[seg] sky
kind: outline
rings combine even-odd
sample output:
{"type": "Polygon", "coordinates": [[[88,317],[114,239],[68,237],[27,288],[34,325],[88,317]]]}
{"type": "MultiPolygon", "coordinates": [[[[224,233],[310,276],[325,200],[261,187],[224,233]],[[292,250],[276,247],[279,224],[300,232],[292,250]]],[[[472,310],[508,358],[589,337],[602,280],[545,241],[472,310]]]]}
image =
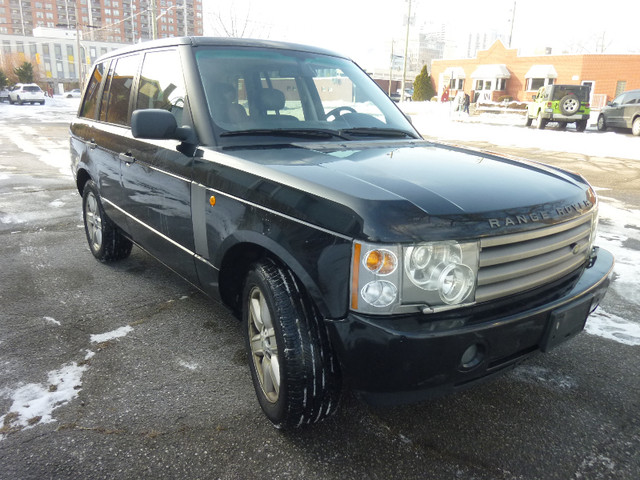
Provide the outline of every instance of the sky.
{"type": "MultiPolygon", "coordinates": [[[[513,19],[512,48],[521,48],[523,53],[533,54],[545,47],[553,47],[552,53],[595,53],[604,44],[607,53],[634,52],[640,54],[640,38],[637,34],[640,2],[629,0],[608,0],[605,5],[602,1],[586,0],[556,0],[552,2],[541,2],[537,0],[493,0],[486,2],[463,0],[455,2],[424,0],[412,0],[413,32],[427,25],[439,29],[445,24],[449,46],[466,47],[470,32],[495,31],[509,38],[513,19]]],[[[394,51],[402,51],[404,47],[405,20],[409,4],[404,0],[324,0],[320,2],[302,2],[293,0],[204,0],[204,35],[225,36],[230,31],[246,37],[288,41],[324,47],[350,56],[365,68],[388,62],[391,44],[394,39],[394,51]]]]}

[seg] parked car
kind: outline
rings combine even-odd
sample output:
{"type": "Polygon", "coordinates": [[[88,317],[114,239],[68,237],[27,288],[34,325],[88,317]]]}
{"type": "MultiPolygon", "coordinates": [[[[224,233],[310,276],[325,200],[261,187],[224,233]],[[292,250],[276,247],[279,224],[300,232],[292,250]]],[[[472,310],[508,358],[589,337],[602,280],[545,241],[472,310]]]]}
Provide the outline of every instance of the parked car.
{"type": "Polygon", "coordinates": [[[590,113],[590,106],[589,102],[590,90],[589,86],[575,85],[564,85],[558,84],[541,87],[528,105],[526,117],[526,126],[531,126],[533,120],[537,118],[537,128],[544,129],[549,122],[557,122],[560,128],[565,128],[570,123],[575,123],[577,131],[581,132],[586,129],[590,113]]]}
{"type": "Polygon", "coordinates": [[[607,290],[614,257],[595,245],[598,204],[596,193],[580,175],[552,167],[425,141],[387,95],[351,60],[326,50],[285,43],[194,37],[147,42],[99,57],[93,68],[76,118],[71,123],[70,153],[73,173],[81,197],[86,236],[93,256],[104,263],[127,258],[134,242],[208,295],[223,302],[241,319],[249,366],[258,401],[269,420],[282,429],[317,422],[336,411],[343,384],[368,402],[383,404],[408,402],[462,389],[506,370],[535,353],[548,351],[580,332],[607,290]]]}
{"type": "Polygon", "coordinates": [[[5,87],[0,90],[0,102],[4,102],[9,100],[9,94],[10,90],[9,87],[5,87]]]}
{"type": "Polygon", "coordinates": [[[631,129],[633,135],[640,136],[640,89],[628,91],[623,93],[607,104],[602,110],[598,117],[597,126],[598,130],[603,131],[610,127],[614,127],[627,129],[631,129]]]}
{"type": "Polygon", "coordinates": [[[31,103],[33,104],[38,103],[44,106],[45,100],[45,96],[43,90],[35,83],[27,84],[18,83],[13,87],[9,93],[9,100],[11,104],[17,103],[21,105],[25,103],[31,103]]]}
{"type": "Polygon", "coordinates": [[[79,98],[81,95],[81,90],[79,89],[74,89],[64,93],[66,97],[67,98],[79,98]]]}

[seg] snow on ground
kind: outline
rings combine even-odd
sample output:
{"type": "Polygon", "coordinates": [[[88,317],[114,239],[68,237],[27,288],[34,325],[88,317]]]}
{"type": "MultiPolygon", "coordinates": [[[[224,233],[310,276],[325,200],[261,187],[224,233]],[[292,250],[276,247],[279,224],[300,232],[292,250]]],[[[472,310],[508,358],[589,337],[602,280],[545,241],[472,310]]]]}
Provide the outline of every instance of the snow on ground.
{"type": "MultiPolygon", "coordinates": [[[[8,413],[0,417],[0,441],[4,439],[6,433],[32,427],[41,423],[48,423],[53,422],[53,411],[75,399],[81,390],[82,382],[82,376],[89,366],[88,361],[95,356],[95,351],[87,350],[83,362],[70,362],[57,369],[50,371],[47,375],[47,381],[43,383],[32,383],[19,386],[13,390],[5,389],[0,392],[0,396],[12,399],[12,404],[8,413]]],[[[128,325],[110,332],[90,336],[90,342],[100,343],[123,337],[134,329],[128,325]]],[[[61,324],[50,317],[44,317],[45,321],[57,325],[61,324]]]]}
{"type": "Polygon", "coordinates": [[[558,130],[551,124],[545,130],[539,130],[534,127],[522,129],[525,119],[524,115],[515,113],[487,113],[471,116],[453,111],[451,103],[427,102],[406,102],[401,105],[401,109],[412,118],[414,126],[424,135],[440,137],[443,141],[460,140],[486,142],[502,146],[514,146],[535,149],[543,149],[561,152],[580,153],[591,156],[611,157],[640,160],[640,138],[613,132],[602,132],[594,135],[597,116],[592,115],[586,135],[576,135],[575,128],[571,125],[564,131],[558,130]]]}

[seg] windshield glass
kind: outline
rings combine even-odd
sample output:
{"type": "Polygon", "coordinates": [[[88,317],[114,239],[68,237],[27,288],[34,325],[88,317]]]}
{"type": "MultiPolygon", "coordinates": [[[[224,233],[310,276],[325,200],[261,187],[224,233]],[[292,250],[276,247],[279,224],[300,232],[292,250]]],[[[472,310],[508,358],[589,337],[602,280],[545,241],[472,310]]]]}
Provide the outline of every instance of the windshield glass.
{"type": "Polygon", "coordinates": [[[196,59],[210,114],[224,144],[243,136],[259,135],[263,138],[270,132],[314,139],[309,133],[316,132],[339,139],[367,135],[387,137],[391,136],[418,137],[413,127],[385,94],[362,70],[349,60],[332,56],[298,51],[262,48],[236,47],[211,47],[197,49],[196,59]]]}

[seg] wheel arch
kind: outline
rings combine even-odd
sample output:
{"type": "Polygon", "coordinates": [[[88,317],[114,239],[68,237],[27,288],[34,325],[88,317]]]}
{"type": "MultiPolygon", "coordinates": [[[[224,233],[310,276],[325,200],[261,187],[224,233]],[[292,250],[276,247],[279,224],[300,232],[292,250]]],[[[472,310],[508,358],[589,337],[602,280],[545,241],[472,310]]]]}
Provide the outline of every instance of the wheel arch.
{"type": "Polygon", "coordinates": [[[81,197],[84,191],[84,187],[88,180],[93,179],[86,169],[82,168],[76,172],[76,186],[81,197]]]}
{"type": "Polygon", "coordinates": [[[309,271],[309,267],[298,261],[295,254],[286,249],[275,240],[255,232],[244,232],[240,235],[234,235],[233,239],[228,238],[225,242],[219,259],[214,265],[219,265],[218,289],[222,301],[237,313],[241,311],[241,296],[244,282],[249,269],[254,262],[264,258],[269,258],[281,266],[290,270],[299,281],[324,318],[335,318],[344,314],[347,307],[348,292],[344,290],[344,302],[339,298],[328,298],[337,296],[320,287],[320,274],[309,271]]]}

